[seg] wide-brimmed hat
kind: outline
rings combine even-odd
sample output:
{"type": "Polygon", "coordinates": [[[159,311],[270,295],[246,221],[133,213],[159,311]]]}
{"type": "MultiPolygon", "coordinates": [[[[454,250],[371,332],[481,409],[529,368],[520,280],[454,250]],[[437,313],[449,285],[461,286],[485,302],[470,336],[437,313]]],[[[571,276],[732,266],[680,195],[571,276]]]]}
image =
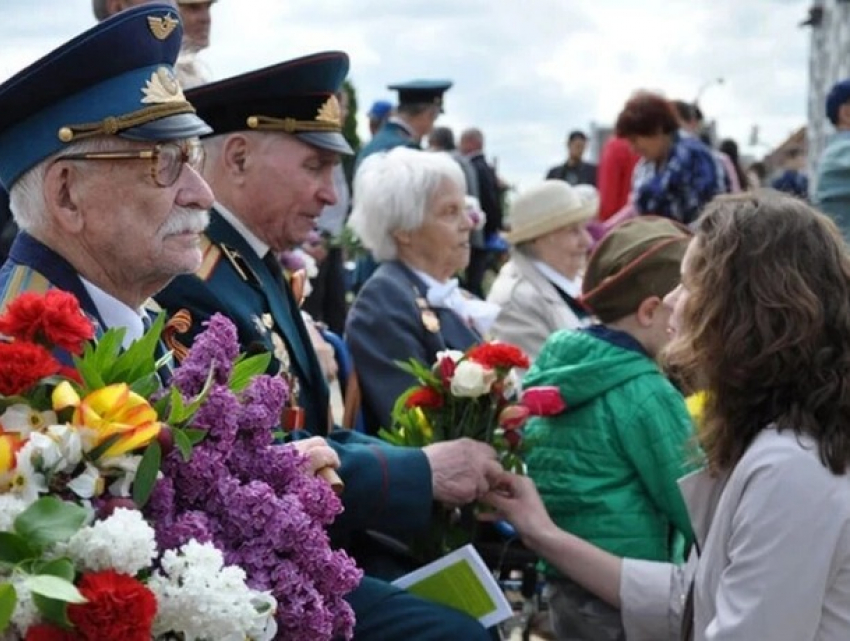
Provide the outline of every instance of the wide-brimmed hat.
{"type": "Polygon", "coordinates": [[[534,186],[522,193],[514,202],[510,211],[511,231],[504,234],[505,239],[515,245],[544,235],[550,232],[575,223],[587,222],[595,216],[598,209],[598,202],[585,198],[566,182],[560,180],[548,179],[534,186]]]}

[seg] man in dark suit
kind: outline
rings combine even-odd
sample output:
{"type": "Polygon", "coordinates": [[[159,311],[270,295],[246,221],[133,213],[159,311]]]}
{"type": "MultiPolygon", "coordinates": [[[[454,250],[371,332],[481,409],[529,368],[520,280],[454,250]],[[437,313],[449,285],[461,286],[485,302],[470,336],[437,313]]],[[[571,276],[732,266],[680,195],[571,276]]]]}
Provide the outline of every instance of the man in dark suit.
{"type": "MultiPolygon", "coordinates": [[[[327,435],[341,461],[340,474],[346,486],[342,498],[345,510],[333,527],[334,541],[343,542],[368,529],[399,535],[421,530],[429,525],[433,500],[457,504],[467,503],[488,489],[486,474],[499,468],[492,449],[481,443],[466,441],[436,444],[420,450],[396,447],[346,430],[329,431],[328,391],[306,332],[292,284],[285,279],[275,254],[304,242],[324,206],[336,202],[331,174],[341,155],[352,153],[341,133],[342,127],[336,96],[349,67],[346,54],[329,51],[196,88],[187,93],[197,110],[218,134],[206,142],[208,156],[204,172],[217,198],[205,239],[203,264],[196,274],[177,278],[157,298],[163,308],[188,320],[188,331],[171,337],[187,346],[213,313],[226,313],[237,326],[242,346],[251,351],[269,350],[276,357],[272,366],[289,380],[295,391],[287,416],[289,426],[327,435]]],[[[348,598],[358,619],[354,638],[414,641],[418,639],[488,639],[488,634],[476,621],[458,612],[422,600],[368,575],[348,598]]],[[[350,546],[360,564],[366,559],[350,546]]]]}
{"type": "Polygon", "coordinates": [[[477,176],[479,188],[479,202],[486,217],[484,229],[484,247],[472,247],[469,265],[466,272],[464,285],[471,293],[480,298],[485,298],[483,290],[483,280],[494,248],[500,245],[499,234],[503,227],[502,187],[495,170],[487,161],[484,155],[484,135],[478,128],[470,128],[461,133],[460,150],[471,163],[477,176]]]}
{"type": "Polygon", "coordinates": [[[23,292],[57,288],[72,292],[99,329],[125,327],[125,346],[144,333],[145,301],[177,274],[196,270],[201,260],[199,242],[213,195],[199,173],[204,152],[197,137],[212,130],[197,116],[175,80],[173,69],[183,35],[174,10],[150,3],[128,10],[108,23],[101,23],[0,85],[0,182],[9,190],[15,218],[21,229],[0,272],[0,298],[3,307],[23,292]]]}
{"type": "Polygon", "coordinates": [[[563,180],[573,186],[581,184],[588,184],[595,187],[597,178],[597,166],[583,161],[587,141],[586,135],[581,131],[576,130],[569,133],[567,140],[567,148],[568,156],[565,162],[550,169],[547,173],[546,178],[563,180]]]}

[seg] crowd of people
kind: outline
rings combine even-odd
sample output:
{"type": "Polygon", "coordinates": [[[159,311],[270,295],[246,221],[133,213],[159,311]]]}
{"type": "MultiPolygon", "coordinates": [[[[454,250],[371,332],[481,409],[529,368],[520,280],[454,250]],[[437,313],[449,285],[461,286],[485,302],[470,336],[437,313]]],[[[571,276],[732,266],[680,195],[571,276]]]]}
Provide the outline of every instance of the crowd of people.
{"type": "Polygon", "coordinates": [[[345,485],[343,514],[330,526],[331,541],[354,557],[366,576],[347,598],[356,615],[355,639],[403,640],[494,639],[500,634],[463,613],[418,597],[390,583],[412,565],[395,545],[430,527],[435,503],[452,507],[484,502],[509,521],[542,563],[555,637],[564,641],[761,639],[837,641],[850,638],[850,258],[847,253],[846,129],[850,129],[850,81],[836,84],[824,108],[840,133],[824,154],[811,198],[796,154],[768,189],[741,162],[734,140],[714,146],[697,105],[638,90],[625,103],[596,166],[584,160],[587,136],[578,129],[567,134],[567,159],[505,205],[506,183],[486,157],[484,132],[436,127],[451,81],[420,80],[389,85],[398,101],[376,101],[368,111],[372,139],[356,150],[345,137],[347,54],[325,51],[213,82],[197,56],[208,44],[212,1],[143,2],[92,0],[98,24],[0,85],[0,181],[7,191],[16,233],[0,275],[0,302],[4,307],[23,292],[58,288],[73,293],[99,330],[123,326],[125,347],[143,335],[152,300],[167,318],[164,342],[178,361],[213,314],[223,313],[235,323],[244,352],[272,354],[267,373],[284,377],[293,392],[280,420],[290,437],[278,446],[298,448],[320,467],[335,466],[345,485]],[[517,344],[532,358],[521,384],[556,387],[567,409],[529,422],[528,477],[505,472],[490,444],[464,439],[413,448],[391,446],[374,435],[391,424],[392,406],[413,381],[396,363],[415,357],[428,364],[443,350],[463,350],[491,339],[517,344]],[[359,386],[352,408],[362,416],[363,431],[339,428],[328,399],[336,361],[323,333],[328,328],[344,338],[359,386]],[[346,229],[362,246],[355,278],[346,273],[346,229]]]}

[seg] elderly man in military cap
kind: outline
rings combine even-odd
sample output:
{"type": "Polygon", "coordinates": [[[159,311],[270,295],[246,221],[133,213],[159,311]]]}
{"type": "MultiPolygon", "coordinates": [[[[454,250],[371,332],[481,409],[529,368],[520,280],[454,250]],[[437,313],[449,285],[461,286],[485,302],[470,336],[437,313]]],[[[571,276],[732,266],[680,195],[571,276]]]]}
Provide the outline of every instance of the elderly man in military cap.
{"type": "MultiPolygon", "coordinates": [[[[342,124],[336,95],[348,71],[348,56],[328,51],[196,88],[187,94],[199,113],[214,129],[217,135],[204,141],[208,156],[204,172],[217,198],[203,244],[203,263],[194,275],[180,276],[156,297],[163,308],[186,323],[187,332],[175,336],[174,351],[180,352],[202,328],[204,321],[219,311],[235,321],[242,346],[251,351],[269,350],[276,357],[273,367],[288,377],[294,390],[292,407],[286,410],[289,426],[325,435],[329,427],[328,390],[299,312],[299,300],[282,272],[275,254],[304,242],[324,207],[336,201],[331,174],[341,155],[352,153],[341,133],[342,124]]],[[[363,540],[366,530],[379,530],[383,534],[404,535],[428,527],[434,500],[456,505],[467,503],[488,490],[487,475],[500,469],[490,446],[467,440],[432,445],[423,449],[401,448],[346,430],[333,430],[327,438],[341,460],[340,474],[346,486],[342,497],[345,510],[334,525],[334,540],[343,543],[369,571],[363,546],[354,545],[354,539],[363,540]]],[[[358,619],[354,638],[411,641],[418,639],[488,639],[488,633],[473,619],[454,610],[428,603],[369,575],[349,598],[358,619]]]]}
{"type": "Polygon", "coordinates": [[[0,299],[4,306],[24,290],[43,291],[54,286],[71,292],[100,327],[126,326],[125,345],[143,333],[144,302],[177,274],[196,270],[201,260],[200,235],[206,225],[213,195],[200,174],[204,156],[198,136],[211,131],[187,100],[172,72],[183,33],[176,12],[168,5],[148,4],[130,9],[74,39],[0,85],[0,181],[10,193],[11,210],[21,230],[0,273],[0,299]]]}
{"type": "Polygon", "coordinates": [[[357,157],[357,165],[366,157],[379,151],[384,151],[399,146],[407,146],[420,149],[421,140],[430,133],[436,120],[443,111],[443,95],[453,84],[448,80],[416,80],[408,82],[389,85],[388,89],[398,92],[399,100],[395,113],[391,115],[366,146],[362,148],[357,157]]]}

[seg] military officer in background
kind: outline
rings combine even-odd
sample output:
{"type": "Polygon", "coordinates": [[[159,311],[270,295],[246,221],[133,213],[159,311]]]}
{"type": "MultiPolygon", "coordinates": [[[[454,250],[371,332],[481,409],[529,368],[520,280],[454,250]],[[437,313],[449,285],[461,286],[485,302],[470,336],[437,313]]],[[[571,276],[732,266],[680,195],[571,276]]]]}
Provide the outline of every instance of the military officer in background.
{"type": "MultiPolygon", "coordinates": [[[[278,263],[276,253],[304,242],[323,208],[336,201],[331,174],[341,155],[352,153],[341,133],[342,123],[336,95],[348,71],[348,56],[327,51],[193,89],[186,94],[217,134],[205,141],[207,156],[204,173],[217,198],[203,245],[203,262],[196,274],[179,277],[156,298],[183,326],[171,335],[172,347],[188,346],[210,316],[221,311],[236,323],[243,348],[249,351],[270,351],[277,357],[273,366],[283,369],[296,389],[294,406],[287,410],[290,424],[321,435],[329,432],[328,390],[307,335],[297,300],[278,263]]],[[[332,430],[326,437],[341,459],[339,472],[346,486],[342,498],[345,508],[332,529],[335,542],[344,544],[368,573],[359,586],[348,598],[358,619],[354,638],[404,641],[454,639],[474,640],[491,638],[477,621],[457,611],[429,603],[370,575],[369,560],[355,542],[365,530],[378,530],[381,534],[404,535],[427,528],[434,502],[465,504],[488,490],[487,474],[501,469],[490,446],[468,440],[432,445],[422,449],[402,448],[347,430],[332,430]]]]}
{"type": "Polygon", "coordinates": [[[357,164],[372,153],[388,150],[398,146],[406,146],[419,149],[423,138],[426,138],[433,128],[436,120],[443,111],[443,95],[453,84],[448,80],[416,80],[387,86],[390,90],[397,91],[399,98],[395,114],[391,115],[370,141],[360,151],[357,157],[357,164]]]}

